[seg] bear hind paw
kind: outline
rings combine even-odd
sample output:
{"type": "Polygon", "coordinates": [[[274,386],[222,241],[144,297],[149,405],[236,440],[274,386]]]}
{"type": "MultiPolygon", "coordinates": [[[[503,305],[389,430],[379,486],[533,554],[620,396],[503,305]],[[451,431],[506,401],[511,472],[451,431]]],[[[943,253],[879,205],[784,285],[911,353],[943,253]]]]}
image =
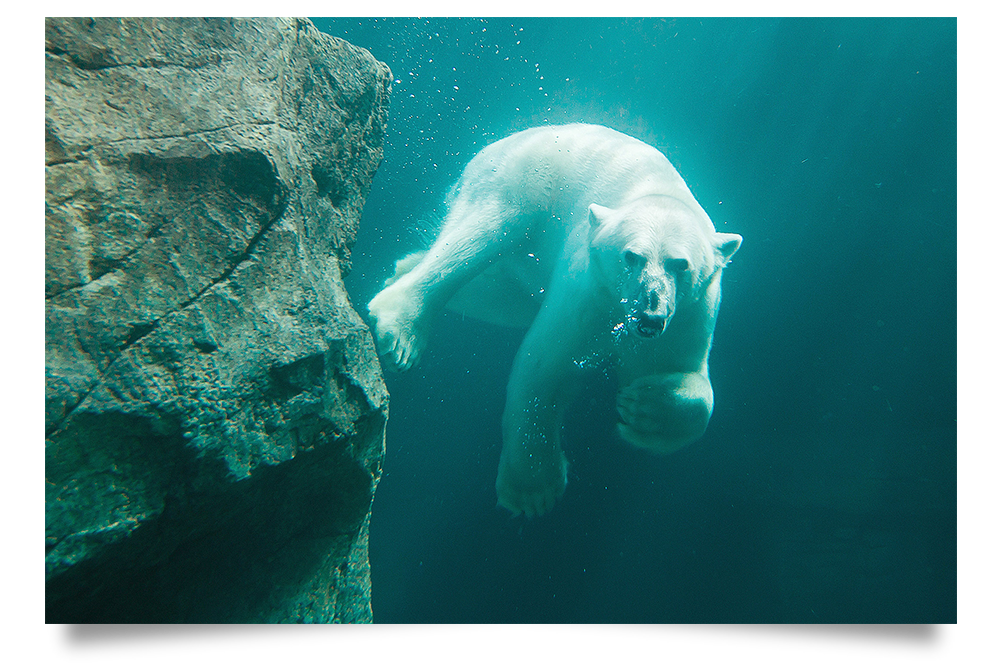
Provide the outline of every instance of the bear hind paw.
{"type": "Polygon", "coordinates": [[[419,322],[419,317],[412,307],[399,306],[392,296],[393,287],[389,287],[376,296],[369,304],[368,308],[373,322],[377,347],[380,356],[387,357],[390,361],[389,368],[401,372],[407,370],[418,362],[426,345],[427,336],[419,322]]]}

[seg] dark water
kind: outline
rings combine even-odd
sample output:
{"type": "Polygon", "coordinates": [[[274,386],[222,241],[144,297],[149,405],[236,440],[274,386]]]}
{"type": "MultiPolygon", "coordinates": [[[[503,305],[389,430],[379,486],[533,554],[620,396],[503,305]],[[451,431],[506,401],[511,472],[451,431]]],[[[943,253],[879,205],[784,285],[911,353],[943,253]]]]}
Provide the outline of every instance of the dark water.
{"type": "Polygon", "coordinates": [[[380,622],[956,622],[956,23],[954,19],[659,20],[556,19],[420,20],[314,19],[319,28],[371,50],[394,74],[388,146],[366,208],[348,287],[360,312],[379,288],[395,259],[418,245],[447,188],[479,148],[512,132],[543,123],[581,121],[608,125],[659,147],[677,167],[720,230],[739,232],[746,240],[727,271],[711,363],[716,409],[704,439],[671,457],[657,458],[632,449],[614,437],[613,383],[597,375],[568,417],[563,438],[571,464],[570,486],[553,513],[536,520],[511,519],[494,504],[505,381],[522,333],[448,315],[439,321],[422,364],[406,374],[388,374],[391,403],[387,456],[370,528],[374,612],[380,622]]]}

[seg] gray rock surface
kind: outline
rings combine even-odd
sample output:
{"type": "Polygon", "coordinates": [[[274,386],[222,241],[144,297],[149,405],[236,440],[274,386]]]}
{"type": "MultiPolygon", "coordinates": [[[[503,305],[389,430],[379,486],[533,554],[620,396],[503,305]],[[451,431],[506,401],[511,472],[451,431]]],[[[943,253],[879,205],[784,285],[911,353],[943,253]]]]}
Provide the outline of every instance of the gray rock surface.
{"type": "Polygon", "coordinates": [[[366,51],[317,31],[307,19],[46,19],[46,618],[48,622],[358,622],[371,620],[367,540],[371,500],[380,475],[388,399],[369,330],[349,302],[343,284],[365,197],[381,159],[391,73],[366,51]]]}

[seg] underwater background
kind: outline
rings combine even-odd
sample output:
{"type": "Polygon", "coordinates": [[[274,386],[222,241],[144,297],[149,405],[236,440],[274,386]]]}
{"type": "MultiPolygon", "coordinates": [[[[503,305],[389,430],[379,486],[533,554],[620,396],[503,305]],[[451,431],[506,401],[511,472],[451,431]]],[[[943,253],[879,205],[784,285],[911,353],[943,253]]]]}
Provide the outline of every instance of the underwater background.
{"type": "Polygon", "coordinates": [[[514,519],[496,506],[495,483],[506,380],[523,333],[447,314],[438,320],[420,366],[386,378],[391,397],[386,457],[371,520],[372,602],[375,622],[681,622],[951,623],[956,621],[956,19],[313,19],[317,28],[369,49],[394,72],[385,156],[366,205],[347,286],[360,313],[391,272],[394,261],[431,238],[445,192],[471,157],[488,143],[531,126],[579,121],[607,125],[659,147],[676,166],[719,230],[743,234],[744,243],[723,276],[723,296],[710,363],[716,410],[704,438],[678,453],[662,458],[631,448],[616,437],[613,381],[597,373],[567,417],[562,441],[570,462],[570,486],[552,513],[534,520],[514,519]]]}

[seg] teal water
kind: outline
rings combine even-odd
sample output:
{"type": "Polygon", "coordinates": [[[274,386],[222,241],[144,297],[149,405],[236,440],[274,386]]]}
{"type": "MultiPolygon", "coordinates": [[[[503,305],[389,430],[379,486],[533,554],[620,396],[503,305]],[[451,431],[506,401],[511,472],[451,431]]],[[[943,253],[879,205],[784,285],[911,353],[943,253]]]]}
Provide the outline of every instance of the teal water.
{"type": "Polygon", "coordinates": [[[446,191],[469,159],[486,144],[532,125],[581,121],[607,125],[655,145],[671,159],[720,230],[742,233],[746,241],[727,269],[711,361],[716,409],[704,439],[673,456],[656,459],[615,439],[614,384],[597,374],[567,419],[563,439],[571,464],[569,488],[553,513],[537,520],[512,519],[494,505],[505,382],[521,333],[447,315],[440,320],[421,366],[386,378],[392,399],[386,458],[370,529],[374,619],[383,622],[954,622],[956,618],[956,25],[955,19],[313,19],[318,28],[368,49],[395,74],[385,157],[365,209],[347,288],[362,313],[396,259],[423,243],[446,191]]]}

